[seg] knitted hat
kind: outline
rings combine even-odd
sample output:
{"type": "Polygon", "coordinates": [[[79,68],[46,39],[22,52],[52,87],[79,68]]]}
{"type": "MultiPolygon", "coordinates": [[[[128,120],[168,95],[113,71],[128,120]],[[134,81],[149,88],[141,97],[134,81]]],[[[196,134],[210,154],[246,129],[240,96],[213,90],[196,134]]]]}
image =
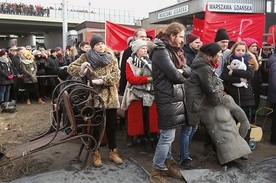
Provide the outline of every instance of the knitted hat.
{"type": "Polygon", "coordinates": [[[186,37],[187,44],[189,44],[193,42],[194,41],[199,38],[199,36],[192,34],[188,34],[186,37]]]}
{"type": "Polygon", "coordinates": [[[67,73],[67,68],[63,68],[65,69],[60,69],[57,74],[59,76],[57,77],[64,81],[65,80],[70,76],[68,72],[67,73]]]}
{"type": "Polygon", "coordinates": [[[0,57],[1,57],[6,54],[6,49],[5,51],[4,49],[0,51],[0,57]]]}
{"type": "Polygon", "coordinates": [[[216,55],[220,50],[221,52],[221,48],[220,45],[219,45],[216,43],[208,43],[204,45],[200,48],[200,51],[207,55],[212,56],[212,57],[216,55]]]}
{"type": "Polygon", "coordinates": [[[132,49],[133,53],[135,53],[143,46],[147,46],[147,42],[140,39],[136,40],[132,43],[132,49]]]}
{"type": "Polygon", "coordinates": [[[227,29],[221,28],[219,29],[218,29],[216,34],[215,37],[215,42],[218,42],[222,40],[229,40],[229,37],[226,30],[227,29]]]}
{"type": "Polygon", "coordinates": [[[100,34],[94,34],[92,37],[91,42],[90,40],[90,45],[92,49],[93,49],[95,45],[101,42],[105,43],[103,36],[100,34]]]}
{"type": "Polygon", "coordinates": [[[256,43],[258,47],[258,41],[256,39],[252,38],[243,38],[242,41],[244,41],[246,43],[247,47],[249,47],[254,43],[256,43]]]}

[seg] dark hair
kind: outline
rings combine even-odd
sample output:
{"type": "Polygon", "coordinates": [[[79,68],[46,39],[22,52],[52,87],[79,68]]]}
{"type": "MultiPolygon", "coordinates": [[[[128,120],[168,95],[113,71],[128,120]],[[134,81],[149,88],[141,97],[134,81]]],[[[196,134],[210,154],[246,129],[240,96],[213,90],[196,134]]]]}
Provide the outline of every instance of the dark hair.
{"type": "Polygon", "coordinates": [[[90,43],[88,42],[83,41],[83,43],[82,41],[79,45],[79,49],[80,48],[86,45],[90,45],[90,43]]]}

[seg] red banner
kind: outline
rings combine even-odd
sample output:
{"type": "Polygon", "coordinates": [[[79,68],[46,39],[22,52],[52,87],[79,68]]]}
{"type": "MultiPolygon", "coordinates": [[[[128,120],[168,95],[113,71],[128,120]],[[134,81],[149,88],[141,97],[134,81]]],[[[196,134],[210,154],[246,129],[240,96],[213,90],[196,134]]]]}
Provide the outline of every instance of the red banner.
{"type": "Polygon", "coordinates": [[[203,40],[204,26],[205,21],[201,19],[195,18],[193,18],[193,24],[194,26],[192,32],[193,34],[199,36],[201,40],[203,40]]]}
{"type": "MultiPolygon", "coordinates": [[[[264,14],[236,14],[218,13],[210,12],[206,10],[205,16],[204,25],[203,31],[203,35],[201,38],[203,42],[204,43],[213,42],[215,37],[216,31],[220,28],[224,28],[226,29],[231,40],[237,41],[239,37],[240,39],[247,37],[248,37],[256,39],[259,43],[260,47],[262,45],[263,37],[264,30],[265,16],[264,14]]],[[[193,30],[202,30],[202,22],[201,22],[197,20],[193,21],[197,23],[193,25],[195,26],[193,30]]]]}
{"type": "MultiPolygon", "coordinates": [[[[127,47],[127,38],[133,36],[135,31],[135,29],[120,25],[107,21],[106,22],[105,26],[106,28],[105,32],[106,38],[106,45],[110,47],[110,48],[114,50],[121,51],[125,50],[127,47]]],[[[155,30],[153,29],[147,29],[146,31],[148,35],[152,36],[154,39],[155,35],[155,30]]]]}
{"type": "Polygon", "coordinates": [[[268,30],[269,34],[273,34],[275,36],[270,35],[266,37],[267,43],[271,44],[271,45],[275,44],[276,40],[276,25],[273,25],[269,27],[269,32],[268,30]],[[274,41],[273,39],[274,37],[274,41]]]}

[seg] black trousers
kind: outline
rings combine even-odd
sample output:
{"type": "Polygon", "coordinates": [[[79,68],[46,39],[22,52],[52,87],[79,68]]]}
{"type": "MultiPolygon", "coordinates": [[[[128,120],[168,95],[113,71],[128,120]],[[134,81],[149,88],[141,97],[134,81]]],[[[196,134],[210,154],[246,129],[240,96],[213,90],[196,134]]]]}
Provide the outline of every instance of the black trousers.
{"type": "MultiPolygon", "coordinates": [[[[117,109],[106,109],[106,129],[105,127],[106,136],[108,144],[109,149],[112,150],[117,147],[116,140],[117,121],[117,109]]],[[[99,130],[96,128],[94,128],[93,133],[96,139],[100,138],[99,137],[99,130]]]]}

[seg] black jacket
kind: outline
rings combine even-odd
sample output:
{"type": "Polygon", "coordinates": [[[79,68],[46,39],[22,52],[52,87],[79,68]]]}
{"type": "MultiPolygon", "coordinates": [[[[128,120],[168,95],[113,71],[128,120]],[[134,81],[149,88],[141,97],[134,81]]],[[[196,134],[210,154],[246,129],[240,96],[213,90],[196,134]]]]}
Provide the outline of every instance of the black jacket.
{"type": "Polygon", "coordinates": [[[121,77],[119,83],[119,95],[123,96],[124,94],[124,93],[126,86],[127,82],[126,75],[126,63],[127,59],[131,56],[132,52],[131,46],[130,48],[129,46],[126,50],[125,49],[122,56],[121,65],[121,69],[120,67],[121,73],[121,77]]]}
{"type": "Polygon", "coordinates": [[[192,66],[190,65],[192,64],[194,59],[195,59],[197,53],[193,50],[190,48],[188,44],[186,44],[183,46],[184,54],[185,52],[186,63],[188,66],[192,66]]]}
{"type": "Polygon", "coordinates": [[[152,54],[152,66],[153,72],[152,70],[153,75],[154,83],[153,81],[154,87],[154,92],[158,115],[158,125],[160,129],[164,130],[168,129],[172,129],[180,125],[185,123],[185,116],[184,93],[184,83],[185,79],[183,75],[177,69],[173,63],[172,59],[166,45],[160,40],[156,40],[155,43],[157,46],[154,50],[152,54]]]}
{"type": "Polygon", "coordinates": [[[186,98],[187,110],[187,122],[191,125],[198,125],[200,122],[200,113],[203,99],[207,99],[208,104],[215,106],[220,102],[220,92],[224,89],[221,81],[210,64],[202,56],[198,55],[194,60],[191,66],[192,73],[185,83],[186,98]]]}
{"type": "Polygon", "coordinates": [[[233,70],[233,71],[232,75],[228,75],[229,70],[227,67],[228,63],[225,63],[222,73],[220,77],[224,82],[225,92],[231,96],[240,107],[250,106],[254,106],[255,104],[254,97],[251,85],[251,81],[254,75],[254,70],[248,64],[247,66],[247,70],[241,70],[237,69],[233,70]],[[235,83],[241,83],[240,78],[244,78],[247,79],[248,83],[248,88],[242,87],[237,87],[232,84],[235,83]]]}

